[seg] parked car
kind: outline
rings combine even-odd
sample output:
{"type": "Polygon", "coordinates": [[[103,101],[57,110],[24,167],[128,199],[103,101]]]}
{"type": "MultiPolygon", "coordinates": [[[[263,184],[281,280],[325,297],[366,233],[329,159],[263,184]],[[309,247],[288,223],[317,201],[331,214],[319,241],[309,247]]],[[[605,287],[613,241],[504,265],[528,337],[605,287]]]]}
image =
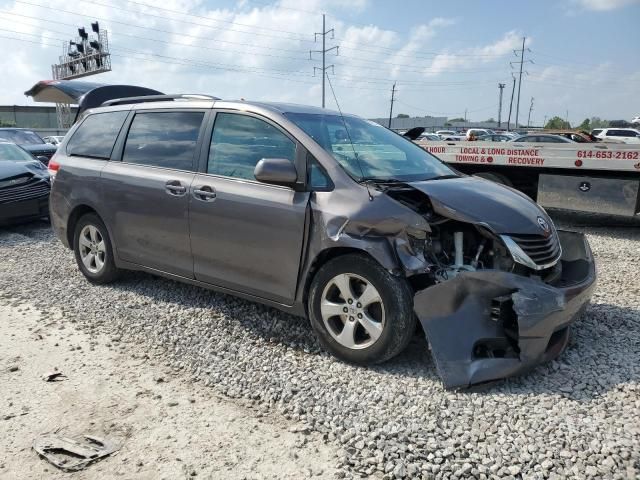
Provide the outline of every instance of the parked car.
{"type": "Polygon", "coordinates": [[[42,161],[46,164],[56,151],[56,147],[47,143],[36,133],[30,130],[22,128],[0,128],[0,142],[8,142],[17,144],[36,157],[44,157],[42,161]]]}
{"type": "Polygon", "coordinates": [[[576,143],[576,142],[563,136],[546,134],[528,134],[509,140],[510,142],[527,143],[576,143]]]}
{"type": "Polygon", "coordinates": [[[485,129],[471,128],[466,131],[466,138],[467,140],[471,138],[471,136],[473,136],[477,138],[483,136],[487,136],[496,134],[496,132],[490,129],[485,129]]]}
{"type": "Polygon", "coordinates": [[[47,143],[54,145],[59,145],[62,141],[64,138],[64,136],[47,136],[42,139],[47,143]]]}
{"type": "Polygon", "coordinates": [[[433,141],[441,141],[441,137],[439,135],[432,133],[424,133],[419,136],[418,140],[433,141]]]}
{"type": "Polygon", "coordinates": [[[640,143],[640,131],[635,129],[627,128],[605,128],[592,131],[592,134],[601,139],[614,139],[623,141],[625,143],[629,143],[636,144],[640,143]]]}
{"type": "Polygon", "coordinates": [[[485,135],[479,136],[477,137],[477,141],[482,141],[501,142],[505,142],[509,141],[514,137],[508,136],[510,135],[498,134],[493,134],[491,135],[485,135]]]}
{"type": "Polygon", "coordinates": [[[212,100],[146,101],[121,99],[89,111],[69,132],[48,168],[56,173],[51,195],[52,226],[62,244],[73,250],[79,269],[89,281],[100,284],[114,281],[122,269],[141,270],[264,303],[295,314],[308,316],[321,345],[339,359],[360,364],[383,363],[403,350],[415,332],[417,315],[425,331],[446,387],[462,387],[514,374],[558,355],[568,343],[568,327],[588,301],[595,283],[594,262],[584,235],[556,230],[546,212],[523,194],[488,181],[459,174],[408,139],[365,119],[319,108],[275,103],[212,100]]]}
{"type": "Polygon", "coordinates": [[[640,116],[637,116],[635,117],[631,120],[632,125],[633,124],[640,124],[640,116]]]}
{"type": "Polygon", "coordinates": [[[441,137],[448,136],[456,136],[460,135],[455,131],[451,130],[439,130],[435,132],[435,133],[441,137]]]}
{"type": "Polygon", "coordinates": [[[45,166],[24,149],[12,143],[0,142],[0,224],[2,225],[48,216],[48,201],[50,189],[50,176],[45,166]]]}

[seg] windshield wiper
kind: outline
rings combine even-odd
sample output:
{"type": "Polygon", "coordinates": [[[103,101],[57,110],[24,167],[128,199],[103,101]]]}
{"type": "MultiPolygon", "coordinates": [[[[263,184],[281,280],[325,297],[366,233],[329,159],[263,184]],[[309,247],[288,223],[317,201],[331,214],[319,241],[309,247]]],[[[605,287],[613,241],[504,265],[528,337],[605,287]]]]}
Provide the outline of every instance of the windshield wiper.
{"type": "Polygon", "coordinates": [[[446,175],[442,175],[434,177],[428,178],[422,181],[438,180],[455,178],[459,178],[459,175],[452,174],[448,174],[446,175]]]}
{"type": "Polygon", "coordinates": [[[406,182],[408,181],[395,178],[375,178],[367,177],[360,180],[359,179],[359,183],[370,183],[374,184],[395,183],[408,183],[406,182]]]}

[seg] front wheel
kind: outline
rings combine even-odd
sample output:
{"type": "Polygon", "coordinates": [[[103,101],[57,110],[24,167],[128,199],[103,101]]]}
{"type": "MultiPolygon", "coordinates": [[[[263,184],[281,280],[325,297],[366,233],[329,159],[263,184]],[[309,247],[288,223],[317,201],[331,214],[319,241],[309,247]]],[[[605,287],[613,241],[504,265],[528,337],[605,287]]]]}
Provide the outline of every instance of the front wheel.
{"type": "Polygon", "coordinates": [[[394,276],[367,255],[349,254],[332,259],[320,268],[314,278],[309,293],[308,308],[311,324],[322,346],[336,357],[351,363],[366,364],[381,363],[400,353],[407,345],[415,330],[415,319],[412,307],[412,293],[405,279],[394,276]]]}
{"type": "Polygon", "coordinates": [[[103,284],[111,282],[117,278],[119,271],[115,265],[112,246],[106,227],[102,221],[96,214],[90,213],[81,217],[77,223],[74,232],[74,251],[77,264],[80,270],[89,281],[98,284],[103,284]]]}

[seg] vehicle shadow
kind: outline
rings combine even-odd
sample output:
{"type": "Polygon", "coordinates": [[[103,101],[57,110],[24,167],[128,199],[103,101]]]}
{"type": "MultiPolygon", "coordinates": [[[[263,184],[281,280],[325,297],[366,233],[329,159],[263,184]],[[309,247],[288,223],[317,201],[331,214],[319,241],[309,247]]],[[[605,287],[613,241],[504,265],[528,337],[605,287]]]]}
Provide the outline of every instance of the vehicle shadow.
{"type": "MultiPolygon", "coordinates": [[[[463,391],[463,393],[556,394],[580,401],[587,401],[630,383],[640,381],[640,311],[634,308],[608,304],[593,304],[573,326],[568,349],[554,361],[537,367],[526,374],[463,391]]],[[[129,272],[113,287],[125,291],[133,287],[152,301],[169,301],[181,308],[211,309],[234,322],[254,336],[308,354],[329,357],[319,346],[307,319],[290,315],[273,308],[231,296],[156,277],[142,272],[129,272]]],[[[401,354],[384,364],[364,367],[378,373],[410,378],[440,381],[425,338],[419,328],[407,349],[401,354]]]]}
{"type": "MultiPolygon", "coordinates": [[[[591,304],[572,329],[570,343],[566,351],[554,361],[537,367],[529,373],[463,392],[522,394],[557,394],[579,401],[587,401],[640,380],[640,308],[603,303],[591,304]]],[[[170,308],[174,307],[188,315],[190,309],[201,309],[211,313],[211,322],[222,318],[245,330],[251,336],[298,351],[302,354],[317,355],[328,361],[335,361],[320,348],[307,319],[286,314],[274,308],[220,293],[139,272],[126,272],[119,281],[107,287],[91,287],[114,289],[125,294],[133,289],[151,303],[165,304],[170,308]]],[[[362,367],[378,373],[406,378],[424,379],[440,384],[427,342],[419,328],[408,347],[401,355],[381,365],[362,367]]],[[[48,244],[54,241],[48,223],[34,222],[29,224],[0,229],[0,238],[5,246],[32,243],[48,244]]]]}

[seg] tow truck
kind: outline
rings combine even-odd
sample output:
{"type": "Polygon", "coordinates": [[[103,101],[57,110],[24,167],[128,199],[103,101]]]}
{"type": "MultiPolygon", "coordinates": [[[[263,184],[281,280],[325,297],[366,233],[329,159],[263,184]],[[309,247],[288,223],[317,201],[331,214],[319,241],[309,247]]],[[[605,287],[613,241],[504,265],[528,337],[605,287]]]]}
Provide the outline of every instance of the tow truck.
{"type": "Polygon", "coordinates": [[[597,213],[640,218],[640,145],[609,143],[547,143],[489,142],[480,141],[470,142],[439,142],[415,140],[417,144],[443,161],[464,173],[481,177],[512,187],[525,193],[544,207],[571,211],[597,213]]]}

